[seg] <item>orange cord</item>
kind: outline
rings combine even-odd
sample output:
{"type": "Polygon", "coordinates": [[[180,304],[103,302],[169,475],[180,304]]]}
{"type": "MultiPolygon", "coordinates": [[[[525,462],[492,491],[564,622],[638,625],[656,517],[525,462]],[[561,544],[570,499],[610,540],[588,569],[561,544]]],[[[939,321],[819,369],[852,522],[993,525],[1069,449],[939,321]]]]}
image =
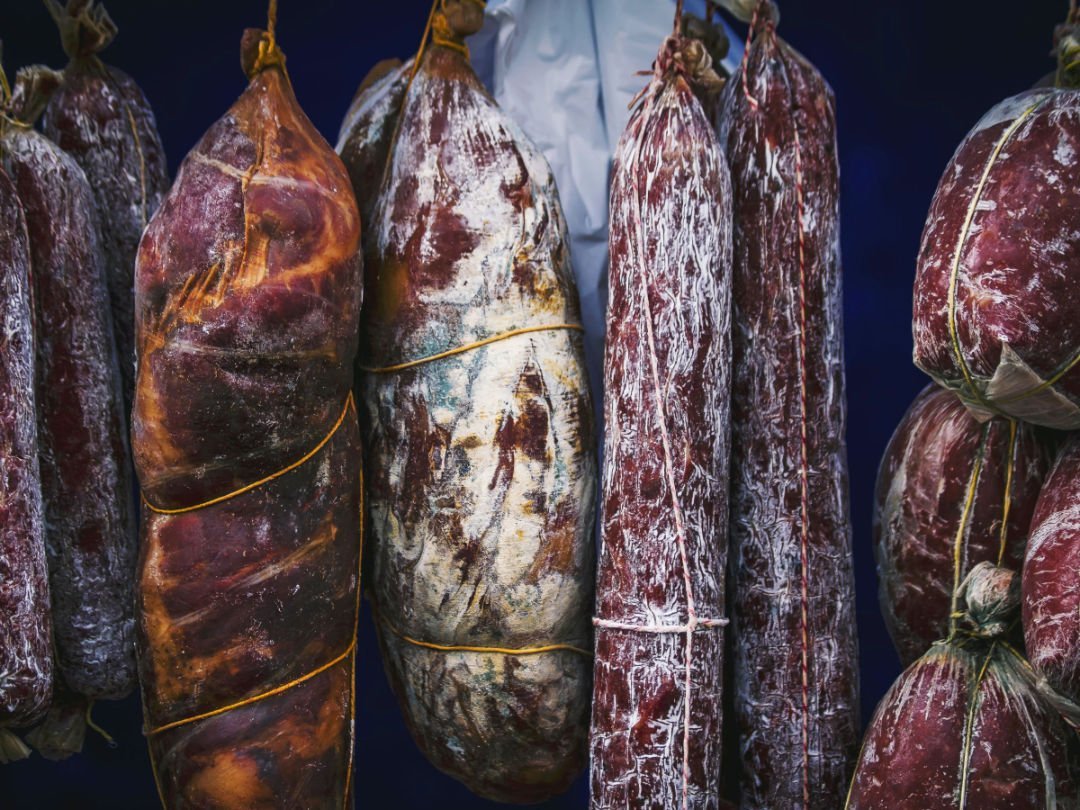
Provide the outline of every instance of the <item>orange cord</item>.
{"type": "Polygon", "coordinates": [[[374,374],[389,373],[399,371],[456,355],[513,337],[524,334],[546,331],[561,330],[568,330],[585,331],[581,325],[568,323],[540,326],[519,328],[426,357],[381,368],[359,367],[362,372],[374,374]]]}

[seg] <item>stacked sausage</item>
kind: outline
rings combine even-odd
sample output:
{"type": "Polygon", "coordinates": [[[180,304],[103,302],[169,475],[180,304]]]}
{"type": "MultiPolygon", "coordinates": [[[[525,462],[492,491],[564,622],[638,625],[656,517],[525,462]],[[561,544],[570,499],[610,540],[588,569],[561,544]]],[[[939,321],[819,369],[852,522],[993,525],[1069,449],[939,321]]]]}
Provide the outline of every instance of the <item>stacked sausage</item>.
{"type": "Polygon", "coordinates": [[[881,703],[869,729],[847,802],[849,808],[1080,807],[1080,771],[1073,753],[1080,695],[1080,557],[1075,552],[1080,491],[1080,447],[1073,436],[1053,460],[1062,436],[1046,429],[1080,429],[1078,296],[1072,274],[1079,258],[1080,96],[1070,69],[1077,53],[1074,18],[1059,30],[1060,62],[1056,86],[1026,92],[998,104],[971,131],[955,153],[940,182],[924,230],[915,285],[914,316],[915,362],[939,383],[920,394],[892,438],[879,471],[875,517],[875,547],[886,623],[907,669],[881,703]]]}
{"type": "MultiPolygon", "coordinates": [[[[50,4],[73,62],[62,74],[43,68],[21,69],[9,93],[4,85],[0,148],[8,215],[4,220],[7,335],[19,336],[5,343],[5,385],[16,389],[6,395],[5,496],[9,518],[19,520],[6,531],[5,582],[21,582],[20,588],[5,590],[3,656],[12,658],[3,669],[20,675],[4,681],[4,724],[25,725],[49,711],[26,738],[48,758],[62,758],[80,750],[92,701],[125,697],[135,686],[134,614],[133,595],[136,549],[132,471],[116,334],[124,331],[122,312],[131,310],[133,245],[111,246],[107,223],[121,220],[133,207],[150,212],[155,202],[144,191],[164,185],[164,161],[149,105],[129,77],[102,64],[95,54],[109,43],[116,30],[103,7],[73,0],[64,8],[50,4]],[[137,184],[116,167],[138,162],[137,184]],[[45,137],[32,127],[46,109],[45,137]],[[108,283],[107,260],[117,280],[108,283]]],[[[26,753],[7,736],[7,754],[26,753]]]]}

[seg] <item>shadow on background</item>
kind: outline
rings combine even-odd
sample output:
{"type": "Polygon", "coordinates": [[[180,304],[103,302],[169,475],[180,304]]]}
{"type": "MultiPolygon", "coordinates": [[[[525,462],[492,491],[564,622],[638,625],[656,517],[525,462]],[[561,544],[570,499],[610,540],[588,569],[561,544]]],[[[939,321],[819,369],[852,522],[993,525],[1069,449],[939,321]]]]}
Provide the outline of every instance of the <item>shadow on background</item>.
{"type": "MultiPolygon", "coordinates": [[[[937,180],[964,133],[996,102],[1029,86],[1052,68],[1049,53],[1053,26],[1065,17],[1066,1],[1022,4],[1024,15],[1010,14],[1019,4],[997,0],[981,2],[826,0],[808,4],[782,1],[781,34],[818,66],[837,92],[839,121],[851,484],[861,651],[864,722],[900,670],[879,611],[870,537],[873,484],[881,452],[900,417],[925,381],[911,363],[911,289],[920,233],[937,180]]],[[[154,106],[172,172],[208,126],[226,110],[246,85],[238,60],[242,28],[266,24],[263,0],[108,1],[106,5],[121,31],[105,59],[135,76],[154,106]]],[[[426,0],[379,4],[349,0],[280,0],[278,34],[301,105],[331,144],[358,83],[377,60],[414,52],[429,8],[426,0]]],[[[89,733],[84,755],[56,765],[39,758],[0,768],[0,806],[20,810],[139,810],[158,806],[141,732],[138,698],[97,705],[95,717],[120,743],[114,750],[89,733]]],[[[365,606],[359,639],[358,690],[357,806],[363,808],[483,808],[492,806],[428,765],[410,739],[381,670],[370,615],[365,606]]],[[[0,34],[6,71],[39,61],[60,68],[65,62],[51,18],[37,0],[5,0],[0,6],[0,34]]],[[[588,788],[583,777],[570,793],[541,807],[581,808],[588,788]]]]}

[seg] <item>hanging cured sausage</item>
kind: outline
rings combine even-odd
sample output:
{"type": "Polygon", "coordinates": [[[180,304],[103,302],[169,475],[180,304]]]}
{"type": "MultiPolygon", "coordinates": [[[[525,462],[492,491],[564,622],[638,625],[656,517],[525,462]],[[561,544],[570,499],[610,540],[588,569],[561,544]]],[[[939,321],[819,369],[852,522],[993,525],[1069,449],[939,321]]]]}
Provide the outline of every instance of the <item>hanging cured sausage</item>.
{"type": "Polygon", "coordinates": [[[1036,500],[1052,459],[1051,445],[1034,427],[1001,417],[979,424],[952,393],[931,384],[916,399],[896,430],[881,462],[876,489],[874,535],[882,611],[894,643],[905,667],[949,633],[949,616],[956,611],[956,589],[974,565],[982,561],[999,562],[1019,571],[1036,500]]]}
{"type": "Polygon", "coordinates": [[[63,47],[70,60],[63,73],[63,80],[45,111],[41,126],[46,135],[72,156],[85,173],[97,205],[114,335],[116,340],[125,406],[125,420],[130,412],[134,385],[134,266],[139,239],[169,186],[165,156],[152,111],[141,89],[128,74],[101,61],[98,54],[109,45],[118,31],[103,6],[93,0],[68,0],[65,8],[56,0],[44,0],[60,31],[63,47]]]}
{"type": "Polygon", "coordinates": [[[368,290],[364,327],[362,388],[372,550],[371,578],[385,667],[415,740],[432,762],[479,794],[504,801],[538,801],[565,789],[585,765],[591,671],[592,535],[596,469],[592,408],[584,365],[578,300],[568,256],[566,230],[550,169],[542,155],[496,105],[473,74],[463,39],[482,25],[482,4],[471,0],[438,0],[432,14],[432,39],[419,58],[403,105],[366,247],[368,290]]]}
{"type": "Polygon", "coordinates": [[[242,61],[250,86],[193,149],[141,242],[136,277],[139,366],[133,424],[135,457],[145,498],[138,598],[140,659],[147,732],[162,801],[169,808],[339,808],[351,806],[355,641],[359,591],[361,478],[358,428],[351,390],[361,294],[359,214],[344,166],[300,110],[273,35],[273,2],[269,32],[250,30],[243,36],[242,61]]]}
{"type": "Polygon", "coordinates": [[[725,159],[710,121],[694,92],[715,93],[721,85],[702,42],[675,35],[665,41],[654,65],[654,76],[616,151],[611,197],[610,282],[605,361],[606,423],[601,554],[598,568],[595,683],[592,722],[592,808],[717,808],[720,796],[725,574],[729,440],[730,356],[731,186],[725,159]]]}
{"type": "MultiPolygon", "coordinates": [[[[17,123],[8,127],[0,142],[3,164],[12,179],[27,217],[35,310],[36,375],[41,474],[52,607],[53,635],[59,673],[58,692],[67,693],[66,703],[81,703],[85,714],[88,700],[123,698],[133,690],[136,679],[133,611],[136,541],[130,460],[116,348],[113,336],[94,199],[82,170],[68,154],[31,128],[61,77],[44,67],[19,70],[8,115],[17,123]]],[[[48,722],[30,740],[55,759],[80,750],[82,728],[48,722]]]]}
{"type": "Polygon", "coordinates": [[[968,808],[1014,808],[1018,810],[1074,810],[1080,806],[1080,783],[1077,779],[1073,732],[1041,694],[1035,674],[1023,655],[1004,638],[1009,627],[1015,623],[1020,594],[1018,578],[1010,571],[982,561],[962,584],[961,605],[967,609],[948,639],[939,642],[903,673],[879,705],[870,725],[845,807],[849,810],[964,810],[968,808]]]}
{"type": "MultiPolygon", "coordinates": [[[[30,283],[30,251],[25,217],[13,183],[0,165],[0,328],[7,337],[0,346],[0,549],[0,653],[0,715],[0,764],[27,756],[30,750],[11,730],[34,722],[47,708],[53,685],[51,624],[37,436],[35,390],[35,354],[30,283]]],[[[10,95],[6,77],[0,68],[0,106],[7,108],[10,95]]],[[[13,124],[0,116],[0,136],[13,124]]]]}
{"type": "Polygon", "coordinates": [[[775,7],[767,0],[758,4],[742,66],[725,89],[721,118],[734,195],[733,339],[730,602],[734,643],[734,699],[743,808],[792,808],[832,810],[841,802],[855,752],[858,724],[858,671],[846,456],[836,131],[833,94],[816,69],[777,35],[775,7]]]}
{"type": "Polygon", "coordinates": [[[1051,428],[1080,429],[1080,295],[1072,273],[1080,260],[1080,101],[1071,36],[1062,36],[1058,87],[1038,88],[1005,100],[988,112],[959,146],[942,177],[928,215],[920,249],[914,293],[914,357],[916,364],[946,387],[955,391],[981,420],[996,412],[1051,428]]]}

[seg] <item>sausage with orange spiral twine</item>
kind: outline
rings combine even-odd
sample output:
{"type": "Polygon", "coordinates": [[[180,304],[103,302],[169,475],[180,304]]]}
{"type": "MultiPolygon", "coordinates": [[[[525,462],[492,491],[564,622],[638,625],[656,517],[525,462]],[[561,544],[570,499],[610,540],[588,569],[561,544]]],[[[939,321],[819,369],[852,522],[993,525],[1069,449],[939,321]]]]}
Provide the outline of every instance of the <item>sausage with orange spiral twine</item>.
{"type": "Polygon", "coordinates": [[[359,589],[361,487],[359,431],[351,392],[362,283],[358,210],[345,168],[299,108],[272,33],[248,30],[241,51],[250,86],[185,159],[175,183],[141,241],[136,277],[138,368],[133,430],[135,457],[145,498],[138,592],[140,669],[149,742],[162,800],[167,808],[341,808],[351,805],[355,642],[359,589]]]}

